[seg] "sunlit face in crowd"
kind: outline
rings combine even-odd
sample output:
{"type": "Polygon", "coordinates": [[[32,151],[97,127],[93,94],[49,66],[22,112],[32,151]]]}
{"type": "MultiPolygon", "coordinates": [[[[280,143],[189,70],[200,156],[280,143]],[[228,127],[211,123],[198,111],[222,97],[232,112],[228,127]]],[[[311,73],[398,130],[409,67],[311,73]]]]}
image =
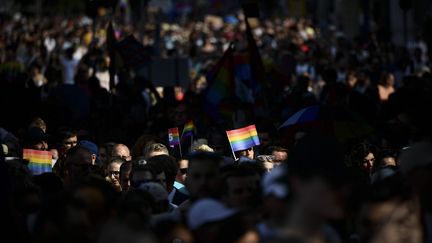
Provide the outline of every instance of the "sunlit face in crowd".
{"type": "Polygon", "coordinates": [[[66,151],[73,147],[77,145],[78,140],[77,136],[74,136],[67,138],[62,141],[62,145],[64,150],[66,151]]]}
{"type": "Polygon", "coordinates": [[[130,154],[130,151],[127,146],[123,145],[115,145],[112,151],[112,157],[120,157],[126,160],[126,161],[130,161],[132,158],[130,154]]]}
{"type": "Polygon", "coordinates": [[[110,181],[113,185],[114,187],[119,188],[120,186],[120,168],[121,164],[119,163],[110,163],[108,166],[108,175],[110,179],[110,181]]]}
{"type": "Polygon", "coordinates": [[[183,159],[179,161],[179,169],[176,176],[176,181],[181,182],[179,183],[185,184],[186,176],[187,178],[188,164],[189,164],[188,160],[184,159],[183,159]]]}
{"type": "Polygon", "coordinates": [[[373,153],[367,153],[369,154],[365,157],[364,158],[361,164],[361,168],[366,172],[370,173],[375,161],[375,157],[374,157],[373,153]]]}
{"type": "Polygon", "coordinates": [[[239,152],[239,155],[242,156],[243,156],[249,159],[253,160],[254,158],[254,150],[252,146],[251,148],[249,148],[245,150],[239,152]]]}
{"type": "Polygon", "coordinates": [[[279,164],[286,161],[288,157],[288,153],[283,151],[273,151],[272,154],[274,157],[274,158],[273,162],[277,164],[279,164]]]}

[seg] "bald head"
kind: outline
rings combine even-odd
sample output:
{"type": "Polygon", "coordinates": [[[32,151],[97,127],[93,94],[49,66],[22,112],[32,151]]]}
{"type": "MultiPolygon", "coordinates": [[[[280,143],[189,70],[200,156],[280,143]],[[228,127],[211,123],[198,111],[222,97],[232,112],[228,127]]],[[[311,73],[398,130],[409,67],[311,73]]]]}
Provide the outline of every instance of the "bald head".
{"type": "Polygon", "coordinates": [[[130,150],[129,149],[126,145],[122,144],[115,144],[112,150],[112,152],[111,156],[114,157],[120,157],[126,160],[126,161],[130,161],[132,158],[130,154],[130,150]]]}

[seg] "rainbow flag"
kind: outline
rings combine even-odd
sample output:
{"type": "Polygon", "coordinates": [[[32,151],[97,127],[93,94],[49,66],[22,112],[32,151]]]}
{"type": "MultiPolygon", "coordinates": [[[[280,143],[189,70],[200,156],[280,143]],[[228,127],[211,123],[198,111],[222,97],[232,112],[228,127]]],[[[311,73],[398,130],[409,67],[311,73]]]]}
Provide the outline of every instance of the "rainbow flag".
{"type": "Polygon", "coordinates": [[[179,145],[180,143],[179,135],[179,131],[177,127],[173,128],[168,129],[168,133],[169,145],[170,147],[174,147],[175,145],[179,145]]]}
{"type": "Polygon", "coordinates": [[[35,175],[39,175],[46,172],[52,172],[52,155],[50,151],[46,151],[29,149],[23,149],[23,159],[28,160],[29,162],[28,167],[32,174],[35,175]]]}
{"type": "Polygon", "coordinates": [[[232,44],[231,44],[220,59],[211,70],[207,73],[206,77],[208,82],[206,93],[206,110],[213,119],[219,119],[222,117],[221,112],[221,105],[225,104],[233,104],[233,100],[236,96],[234,66],[233,60],[234,48],[232,44]]]}
{"type": "Polygon", "coordinates": [[[194,128],[194,124],[193,121],[188,121],[190,122],[187,122],[184,126],[182,134],[182,138],[184,137],[193,136],[195,127],[194,128]]]}
{"type": "Polygon", "coordinates": [[[229,142],[233,151],[238,151],[247,149],[260,144],[257,132],[255,125],[251,125],[246,127],[238,129],[226,131],[229,142]]]}

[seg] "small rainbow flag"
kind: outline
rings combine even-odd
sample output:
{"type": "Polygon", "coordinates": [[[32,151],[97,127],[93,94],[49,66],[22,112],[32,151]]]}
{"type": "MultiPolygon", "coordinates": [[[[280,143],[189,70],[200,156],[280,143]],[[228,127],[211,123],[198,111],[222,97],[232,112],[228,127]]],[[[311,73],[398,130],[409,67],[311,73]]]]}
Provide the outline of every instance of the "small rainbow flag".
{"type": "Polygon", "coordinates": [[[251,125],[246,127],[238,129],[227,131],[226,131],[231,147],[233,151],[238,151],[247,149],[254,146],[260,145],[260,144],[257,132],[255,125],[251,125]]]}
{"type": "Polygon", "coordinates": [[[188,122],[184,125],[184,126],[182,134],[182,138],[184,137],[193,136],[194,130],[195,129],[193,121],[192,120],[188,122]]]}
{"type": "Polygon", "coordinates": [[[179,131],[177,127],[173,128],[168,129],[168,133],[169,145],[170,147],[174,147],[175,145],[179,145],[180,143],[179,135],[179,131]]]}
{"type": "Polygon", "coordinates": [[[28,167],[30,171],[31,171],[33,175],[39,175],[46,172],[52,172],[52,155],[50,151],[46,151],[29,149],[23,149],[23,159],[25,159],[29,161],[28,167]]]}

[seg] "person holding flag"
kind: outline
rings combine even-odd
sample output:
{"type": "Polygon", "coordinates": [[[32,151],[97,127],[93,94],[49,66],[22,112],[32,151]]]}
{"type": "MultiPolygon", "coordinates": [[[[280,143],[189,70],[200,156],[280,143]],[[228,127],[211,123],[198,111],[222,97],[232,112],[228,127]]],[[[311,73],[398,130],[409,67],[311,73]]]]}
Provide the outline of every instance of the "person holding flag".
{"type": "Polygon", "coordinates": [[[244,157],[250,160],[254,160],[254,152],[253,147],[260,145],[260,143],[255,125],[251,125],[243,128],[226,131],[227,135],[232,151],[235,160],[238,160],[236,153],[240,157],[244,157]]]}

